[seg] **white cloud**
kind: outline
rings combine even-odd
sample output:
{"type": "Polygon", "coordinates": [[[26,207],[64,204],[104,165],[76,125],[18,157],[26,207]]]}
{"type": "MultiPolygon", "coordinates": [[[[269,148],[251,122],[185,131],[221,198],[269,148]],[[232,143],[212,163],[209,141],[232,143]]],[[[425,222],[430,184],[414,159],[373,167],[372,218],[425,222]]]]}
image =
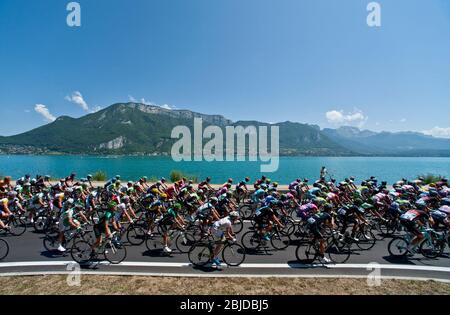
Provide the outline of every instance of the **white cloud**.
{"type": "Polygon", "coordinates": [[[89,107],[82,95],[79,91],[74,91],[69,97],[69,95],[65,97],[66,100],[70,102],[74,103],[80,106],[84,111],[89,112],[89,107]]]}
{"type": "Polygon", "coordinates": [[[450,127],[444,128],[442,128],[437,126],[429,130],[424,130],[423,133],[427,135],[430,135],[435,137],[444,138],[450,138],[450,127]]]}
{"type": "Polygon", "coordinates": [[[401,124],[402,123],[404,123],[408,120],[405,118],[404,118],[400,119],[401,124]]]}
{"type": "Polygon", "coordinates": [[[333,110],[326,112],[326,117],[329,123],[336,125],[357,125],[358,127],[362,127],[365,123],[367,121],[368,117],[364,115],[362,111],[355,109],[354,111],[346,114],[343,110],[337,111],[338,110],[333,110]]]}
{"type": "Polygon", "coordinates": [[[34,108],[35,111],[44,117],[44,119],[48,122],[52,122],[56,120],[56,117],[51,114],[46,106],[42,104],[36,104],[34,108]]]}
{"type": "Polygon", "coordinates": [[[136,103],[137,101],[132,95],[128,95],[128,98],[130,102],[136,103]]]}

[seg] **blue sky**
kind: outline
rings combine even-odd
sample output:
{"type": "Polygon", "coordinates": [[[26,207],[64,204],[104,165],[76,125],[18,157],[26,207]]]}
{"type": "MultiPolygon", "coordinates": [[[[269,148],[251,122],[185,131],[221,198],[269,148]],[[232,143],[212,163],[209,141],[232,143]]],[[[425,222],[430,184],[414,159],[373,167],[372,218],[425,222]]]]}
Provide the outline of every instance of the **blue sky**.
{"type": "Polygon", "coordinates": [[[0,112],[2,116],[0,135],[16,134],[47,123],[49,119],[63,115],[78,117],[101,107],[134,99],[212,114],[218,113],[234,120],[242,119],[275,122],[286,120],[318,124],[327,127],[349,124],[375,130],[435,130],[433,134],[450,137],[450,125],[448,111],[450,107],[450,0],[380,0],[383,25],[379,28],[369,28],[366,23],[368,0],[170,0],[80,0],[82,27],[70,28],[66,23],[68,0],[0,0],[0,112]]]}

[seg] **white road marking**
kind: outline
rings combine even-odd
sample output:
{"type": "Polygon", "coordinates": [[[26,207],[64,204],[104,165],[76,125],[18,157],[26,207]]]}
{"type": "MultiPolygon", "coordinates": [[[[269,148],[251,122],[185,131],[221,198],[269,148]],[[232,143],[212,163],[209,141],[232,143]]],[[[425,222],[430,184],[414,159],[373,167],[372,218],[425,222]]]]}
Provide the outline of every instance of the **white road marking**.
{"type": "MultiPolygon", "coordinates": [[[[292,269],[301,268],[322,267],[332,269],[366,269],[375,267],[371,264],[329,264],[325,265],[319,264],[308,265],[298,264],[276,263],[246,263],[248,264],[243,264],[238,267],[230,267],[234,269],[255,269],[259,268],[264,269],[292,269]]],[[[450,267],[430,266],[407,265],[393,264],[380,264],[377,266],[381,269],[406,270],[426,271],[443,272],[450,272],[450,267]]],[[[16,262],[0,263],[0,268],[22,267],[45,266],[65,266],[71,263],[76,263],[73,261],[32,261],[28,262],[16,262]]],[[[168,267],[175,268],[190,267],[191,263],[159,262],[123,262],[118,265],[113,265],[113,266],[136,267],[168,267]]],[[[93,265],[112,265],[107,262],[100,262],[98,263],[93,263],[93,265]]]]}

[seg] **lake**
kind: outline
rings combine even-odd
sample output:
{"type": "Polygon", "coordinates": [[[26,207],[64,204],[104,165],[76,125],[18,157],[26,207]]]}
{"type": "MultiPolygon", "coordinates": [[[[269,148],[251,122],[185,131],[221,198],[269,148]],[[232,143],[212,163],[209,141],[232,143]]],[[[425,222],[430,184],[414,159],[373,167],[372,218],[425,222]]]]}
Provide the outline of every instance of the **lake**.
{"type": "MultiPolygon", "coordinates": [[[[259,162],[175,162],[169,157],[131,157],[57,156],[8,155],[0,157],[0,176],[10,175],[14,178],[20,177],[27,173],[34,175],[38,174],[51,176],[57,178],[66,176],[74,170],[79,178],[103,169],[109,177],[119,174],[125,179],[134,180],[145,175],[149,177],[169,177],[171,170],[180,170],[189,174],[196,175],[200,179],[207,176],[211,176],[214,183],[221,183],[231,176],[236,181],[248,176],[253,180],[261,175],[259,162]]],[[[421,158],[375,157],[281,157],[278,172],[265,174],[270,178],[277,181],[281,184],[286,184],[298,177],[317,178],[321,167],[326,166],[330,174],[339,180],[354,175],[358,180],[367,178],[374,175],[380,180],[385,180],[392,183],[404,177],[409,179],[415,177],[419,174],[433,173],[450,177],[450,158],[421,158]]]]}

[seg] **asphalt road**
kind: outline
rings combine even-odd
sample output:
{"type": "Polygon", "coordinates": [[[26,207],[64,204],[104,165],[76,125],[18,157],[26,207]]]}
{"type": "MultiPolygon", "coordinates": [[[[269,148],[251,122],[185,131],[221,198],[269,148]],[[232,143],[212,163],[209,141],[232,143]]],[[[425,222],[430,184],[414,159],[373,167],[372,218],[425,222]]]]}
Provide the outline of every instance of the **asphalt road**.
{"type": "MultiPolygon", "coordinates": [[[[149,251],[144,244],[140,246],[127,246],[127,259],[119,265],[111,265],[105,262],[98,262],[82,268],[82,272],[90,273],[161,275],[206,276],[264,276],[339,277],[366,277],[370,274],[374,274],[373,266],[379,268],[379,276],[387,278],[405,278],[428,279],[450,282],[450,252],[447,247],[443,256],[436,259],[428,259],[419,254],[405,259],[392,259],[387,250],[388,239],[378,241],[370,251],[355,250],[348,261],[344,264],[314,265],[302,265],[297,262],[295,256],[295,243],[284,250],[280,251],[271,250],[255,254],[248,253],[245,262],[239,267],[229,267],[196,269],[189,265],[187,254],[181,254],[175,250],[169,257],[159,251],[154,252],[149,251]]],[[[65,273],[73,271],[73,265],[68,265],[72,260],[70,254],[63,255],[53,252],[48,252],[43,245],[43,234],[34,233],[33,227],[29,227],[26,233],[19,237],[9,236],[4,236],[10,246],[10,253],[0,264],[0,275],[33,274],[65,273]]],[[[247,224],[241,235],[246,231],[249,225],[247,224]]]]}

